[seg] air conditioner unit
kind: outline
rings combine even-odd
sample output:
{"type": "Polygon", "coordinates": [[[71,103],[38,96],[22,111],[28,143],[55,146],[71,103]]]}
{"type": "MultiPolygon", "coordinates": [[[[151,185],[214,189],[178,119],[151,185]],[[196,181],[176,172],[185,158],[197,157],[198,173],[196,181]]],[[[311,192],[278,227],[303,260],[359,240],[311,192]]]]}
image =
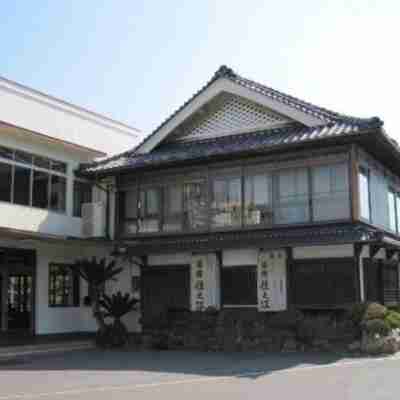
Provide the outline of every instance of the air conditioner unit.
{"type": "Polygon", "coordinates": [[[82,236],[87,237],[105,237],[106,233],[106,208],[104,202],[95,202],[93,203],[84,203],[82,206],[82,236]]]}

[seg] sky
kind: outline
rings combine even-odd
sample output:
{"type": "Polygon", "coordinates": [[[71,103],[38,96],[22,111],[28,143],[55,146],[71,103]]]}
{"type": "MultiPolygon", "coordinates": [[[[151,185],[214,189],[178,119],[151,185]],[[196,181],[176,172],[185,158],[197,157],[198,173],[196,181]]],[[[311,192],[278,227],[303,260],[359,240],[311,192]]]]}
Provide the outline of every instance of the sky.
{"type": "Polygon", "coordinates": [[[0,14],[0,75],[127,123],[141,130],[143,136],[148,134],[211,78],[220,65],[227,65],[241,75],[318,105],[358,117],[378,116],[384,120],[387,133],[400,142],[399,96],[400,88],[400,0],[267,0],[263,1],[207,0],[198,1],[168,0],[95,0],[38,0],[32,1],[14,0],[2,2],[0,14]]]}

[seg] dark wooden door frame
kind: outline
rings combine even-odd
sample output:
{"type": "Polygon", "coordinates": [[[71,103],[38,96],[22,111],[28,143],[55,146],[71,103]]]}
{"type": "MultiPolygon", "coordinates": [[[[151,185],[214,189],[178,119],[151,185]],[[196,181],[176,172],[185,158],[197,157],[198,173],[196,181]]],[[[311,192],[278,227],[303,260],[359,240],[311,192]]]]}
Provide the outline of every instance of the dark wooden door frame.
{"type": "Polygon", "coordinates": [[[36,320],[36,278],[37,274],[36,251],[32,250],[13,248],[8,248],[2,247],[1,249],[4,253],[3,264],[0,264],[0,271],[2,275],[2,286],[0,303],[1,309],[1,327],[0,332],[5,333],[11,332],[8,328],[8,290],[9,276],[13,273],[26,273],[31,276],[32,280],[31,297],[31,306],[30,325],[29,329],[22,332],[34,335],[36,330],[35,324],[36,320]],[[16,270],[9,266],[7,259],[13,256],[23,256],[23,265],[17,268],[16,270]]]}

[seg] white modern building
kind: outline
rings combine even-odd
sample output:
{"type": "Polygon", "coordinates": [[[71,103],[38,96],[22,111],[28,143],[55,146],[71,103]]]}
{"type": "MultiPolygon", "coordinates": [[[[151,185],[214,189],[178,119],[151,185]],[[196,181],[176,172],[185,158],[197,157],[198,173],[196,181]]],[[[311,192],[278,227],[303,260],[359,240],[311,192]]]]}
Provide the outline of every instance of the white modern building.
{"type": "MultiPolygon", "coordinates": [[[[109,239],[113,234],[113,208],[104,206],[107,195],[112,206],[113,195],[111,186],[103,183],[94,186],[76,177],[74,172],[80,164],[129,149],[138,142],[138,130],[114,120],[42,93],[6,79],[0,77],[0,332],[20,332],[38,334],[89,332],[94,330],[95,326],[90,307],[86,306],[87,288],[84,282],[73,276],[66,266],[80,257],[109,256],[112,250],[109,239]],[[86,208],[87,217],[82,218],[82,207],[83,203],[95,203],[86,208]],[[91,214],[96,214],[98,220],[92,225],[91,214]]],[[[110,285],[109,290],[130,291],[133,268],[126,267],[118,280],[110,285]]],[[[137,327],[137,315],[132,314],[126,317],[129,328],[134,331],[137,327]]]]}

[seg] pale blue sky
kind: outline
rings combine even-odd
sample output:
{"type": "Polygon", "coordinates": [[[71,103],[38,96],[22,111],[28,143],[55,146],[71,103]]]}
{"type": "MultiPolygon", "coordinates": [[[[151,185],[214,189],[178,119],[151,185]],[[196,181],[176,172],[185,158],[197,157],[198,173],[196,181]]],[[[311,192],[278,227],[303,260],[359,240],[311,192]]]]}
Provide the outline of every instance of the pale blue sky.
{"type": "Polygon", "coordinates": [[[29,1],[15,0],[2,3],[0,28],[1,48],[0,75],[131,124],[147,134],[207,81],[221,64],[226,64],[242,75],[336,111],[364,117],[377,115],[384,119],[389,134],[400,141],[398,102],[400,62],[400,2],[396,0],[300,0],[235,1],[231,0],[197,1],[101,0],[29,1]]]}

